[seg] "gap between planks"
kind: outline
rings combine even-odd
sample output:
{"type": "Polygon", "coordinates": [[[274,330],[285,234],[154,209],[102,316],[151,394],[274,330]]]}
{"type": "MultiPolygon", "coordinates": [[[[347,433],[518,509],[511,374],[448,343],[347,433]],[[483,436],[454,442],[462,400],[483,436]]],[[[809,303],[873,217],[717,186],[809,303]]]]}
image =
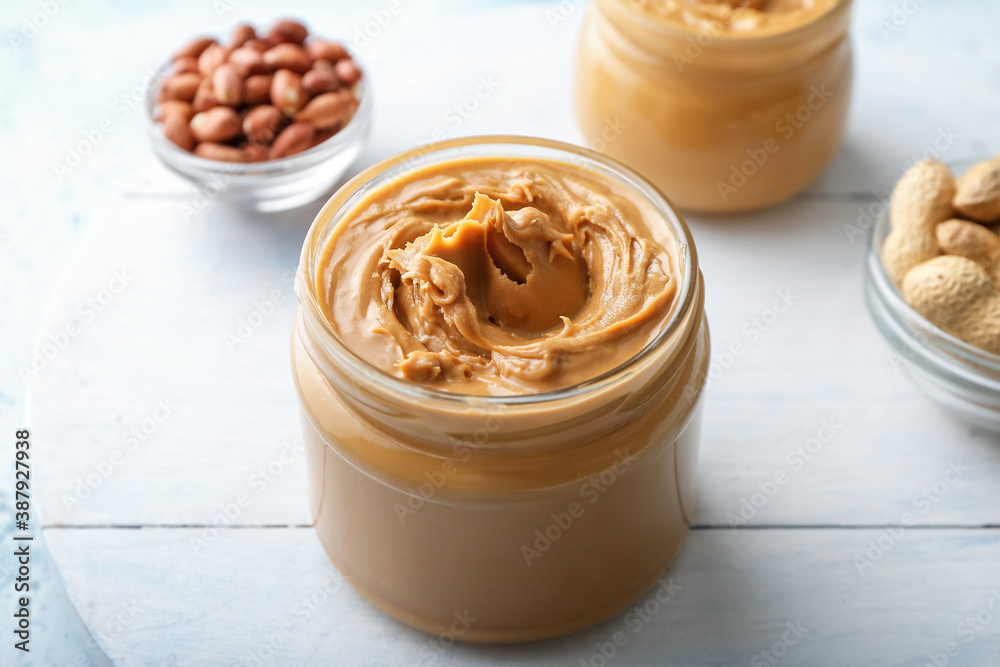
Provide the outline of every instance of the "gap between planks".
{"type": "MultiPolygon", "coordinates": [[[[893,529],[918,530],[1000,530],[1000,524],[933,524],[911,525],[888,523],[886,524],[795,524],[791,525],[769,524],[739,526],[735,528],[725,524],[702,524],[690,526],[690,531],[713,531],[730,530],[735,532],[744,531],[762,531],[837,530],[878,530],[893,529]]],[[[98,524],[78,525],[51,524],[42,526],[42,530],[130,530],[153,529],[180,529],[184,530],[214,528],[219,530],[234,529],[238,530],[255,529],[313,529],[313,524],[248,524],[221,526],[210,524],[98,524]]]]}

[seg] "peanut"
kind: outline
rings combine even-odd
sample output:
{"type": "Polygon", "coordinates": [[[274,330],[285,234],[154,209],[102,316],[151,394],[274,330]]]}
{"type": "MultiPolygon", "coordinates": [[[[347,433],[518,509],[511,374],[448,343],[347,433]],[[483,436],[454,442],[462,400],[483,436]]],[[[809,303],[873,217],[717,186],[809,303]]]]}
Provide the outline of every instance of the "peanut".
{"type": "Polygon", "coordinates": [[[992,159],[981,162],[970,168],[968,172],[958,180],[957,190],[953,202],[954,208],[965,217],[979,222],[988,223],[1000,220],[1000,155],[992,159]]]}
{"type": "Polygon", "coordinates": [[[362,76],[361,70],[357,66],[350,58],[338,60],[334,65],[335,71],[340,81],[348,86],[352,86],[358,82],[362,76]]]}
{"type": "Polygon", "coordinates": [[[274,69],[288,69],[300,74],[304,73],[310,69],[311,62],[309,57],[301,47],[295,44],[288,43],[284,43],[276,46],[263,53],[262,57],[265,64],[274,69]]]}
{"type": "Polygon", "coordinates": [[[275,44],[279,44],[288,42],[293,43],[300,44],[304,42],[308,35],[308,30],[304,25],[298,22],[290,20],[283,20],[278,22],[273,26],[268,35],[268,39],[275,44]]]}
{"type": "Polygon", "coordinates": [[[197,114],[190,120],[190,126],[195,138],[201,142],[224,142],[240,134],[242,128],[242,124],[237,113],[232,108],[219,106],[197,114]]]}
{"type": "Polygon", "coordinates": [[[182,149],[190,152],[194,147],[195,143],[195,138],[189,126],[188,121],[184,116],[178,113],[174,113],[165,117],[163,123],[163,135],[170,141],[182,149]]]}
{"type": "Polygon", "coordinates": [[[303,77],[302,81],[304,90],[310,95],[314,96],[336,91],[340,88],[340,82],[331,63],[325,60],[316,60],[313,66],[303,77]]]}
{"type": "Polygon", "coordinates": [[[192,40],[174,55],[175,59],[183,57],[193,57],[197,59],[208,46],[217,42],[214,38],[206,37],[200,37],[192,40]]]}
{"type": "Polygon", "coordinates": [[[268,159],[269,153],[267,146],[260,144],[248,144],[242,148],[246,162],[263,162],[268,159]]]}
{"type": "Polygon", "coordinates": [[[274,140],[269,152],[269,159],[280,159],[300,152],[310,148],[314,133],[314,129],[310,124],[302,122],[295,122],[283,130],[274,140]]]}
{"type": "Polygon", "coordinates": [[[319,129],[327,129],[338,125],[351,110],[356,102],[355,98],[352,92],[346,89],[337,92],[325,93],[314,98],[300,111],[295,116],[295,120],[307,122],[319,129]]]}
{"type": "Polygon", "coordinates": [[[882,259],[888,274],[897,285],[901,285],[906,273],[916,265],[940,254],[940,249],[934,234],[934,226],[952,216],[951,200],[955,192],[954,178],[947,166],[936,160],[925,160],[912,166],[898,182],[892,196],[889,213],[892,230],[887,237],[882,248],[882,259]]]}
{"type": "Polygon", "coordinates": [[[199,113],[219,105],[219,103],[214,91],[213,81],[211,77],[206,77],[201,82],[192,101],[192,108],[195,113],[199,113]]]}
{"type": "Polygon", "coordinates": [[[239,70],[242,76],[261,74],[268,72],[270,68],[265,63],[261,53],[251,48],[245,46],[236,49],[230,54],[228,62],[236,66],[239,70]]]}
{"type": "Polygon", "coordinates": [[[207,159],[229,162],[245,162],[247,156],[241,149],[223,144],[212,142],[199,142],[194,149],[194,154],[207,159]]]}
{"type": "Polygon", "coordinates": [[[174,74],[193,73],[199,73],[198,62],[197,58],[190,56],[182,56],[174,59],[173,62],[173,70],[174,74]]]}
{"type": "Polygon", "coordinates": [[[197,90],[202,80],[202,75],[193,73],[185,73],[170,76],[163,81],[159,92],[158,101],[163,102],[169,100],[178,100],[190,102],[194,97],[197,90]]]}
{"type": "Polygon", "coordinates": [[[271,101],[279,110],[288,115],[293,115],[304,106],[306,99],[306,94],[302,85],[302,77],[288,69],[280,69],[274,75],[271,87],[271,101]]]}
{"type": "Polygon", "coordinates": [[[228,51],[217,43],[212,43],[201,54],[198,59],[198,63],[199,69],[204,76],[211,76],[217,67],[226,61],[228,57],[228,51]]]}
{"type": "Polygon", "coordinates": [[[251,40],[256,39],[256,32],[252,25],[243,23],[234,27],[231,37],[231,47],[235,49],[240,47],[251,40]]]}
{"type": "Polygon", "coordinates": [[[314,133],[310,148],[317,146],[336,135],[340,130],[342,126],[340,123],[327,129],[318,130],[314,133]]]}
{"type": "Polygon", "coordinates": [[[270,100],[273,75],[267,74],[249,76],[243,83],[243,87],[242,96],[245,103],[253,105],[268,103],[270,100]]]}
{"type": "Polygon", "coordinates": [[[224,63],[217,68],[212,76],[212,86],[219,104],[230,106],[237,106],[241,103],[242,95],[242,88],[243,80],[236,66],[230,63],[224,63]]]}
{"type": "Polygon", "coordinates": [[[955,255],[942,255],[921,263],[908,271],[902,285],[902,292],[906,300],[914,309],[928,320],[945,331],[970,344],[993,354],[1000,354],[1000,294],[985,269],[973,260],[955,255]]]}
{"type": "Polygon", "coordinates": [[[320,60],[325,60],[330,62],[331,64],[343,58],[348,58],[347,50],[340,44],[318,39],[313,39],[306,47],[307,52],[313,61],[320,60]]]}
{"type": "Polygon", "coordinates": [[[1000,237],[981,225],[963,220],[953,219],[938,224],[935,231],[938,242],[943,252],[948,255],[955,255],[970,259],[984,268],[1000,290],[1000,237]]]}
{"type": "Polygon", "coordinates": [[[158,104],[158,112],[155,119],[162,122],[170,115],[179,115],[184,119],[185,125],[193,115],[192,105],[188,102],[177,100],[168,100],[158,104]]]}
{"type": "Polygon", "coordinates": [[[271,48],[271,44],[266,41],[258,38],[250,40],[243,45],[244,47],[252,49],[262,54],[264,52],[271,48]]]}
{"type": "Polygon", "coordinates": [[[276,107],[269,105],[260,105],[249,111],[243,121],[243,131],[249,141],[254,143],[267,144],[271,142],[284,123],[284,116],[276,107]]]}

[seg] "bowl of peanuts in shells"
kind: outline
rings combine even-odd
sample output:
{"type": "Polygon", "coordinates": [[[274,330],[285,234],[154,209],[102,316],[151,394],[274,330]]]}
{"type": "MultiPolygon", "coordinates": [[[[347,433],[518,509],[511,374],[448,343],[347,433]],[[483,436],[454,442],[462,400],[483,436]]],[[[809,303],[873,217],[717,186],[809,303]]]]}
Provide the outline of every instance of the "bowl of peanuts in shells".
{"type": "Polygon", "coordinates": [[[866,299],[874,322],[890,346],[886,364],[906,374],[924,394],[962,420],[991,432],[1000,432],[1000,155],[948,163],[927,159],[911,165],[898,180],[887,206],[879,202],[868,208],[879,208],[870,231],[865,282],[866,299]]]}
{"type": "Polygon", "coordinates": [[[303,22],[281,19],[264,31],[246,23],[235,26],[228,40],[198,36],[177,50],[157,72],[145,98],[147,130],[155,152],[168,168],[196,184],[199,189],[185,215],[192,215],[214,198],[260,212],[288,210],[315,201],[331,191],[361,152],[371,127],[371,98],[363,70],[341,43],[311,35],[303,22]]]}

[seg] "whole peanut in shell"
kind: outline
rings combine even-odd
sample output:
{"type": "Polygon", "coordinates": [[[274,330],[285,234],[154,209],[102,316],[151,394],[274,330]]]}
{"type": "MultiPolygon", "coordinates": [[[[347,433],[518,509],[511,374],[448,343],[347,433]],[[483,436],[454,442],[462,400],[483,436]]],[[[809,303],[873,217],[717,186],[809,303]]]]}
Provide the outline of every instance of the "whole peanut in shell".
{"type": "Polygon", "coordinates": [[[902,292],[907,302],[930,322],[958,338],[970,344],[993,354],[1000,354],[1000,294],[987,272],[982,266],[970,259],[954,255],[941,255],[913,267],[906,275],[902,285],[902,292]]]}
{"type": "Polygon", "coordinates": [[[906,273],[913,267],[940,254],[940,248],[934,235],[934,226],[951,217],[953,212],[951,202],[955,192],[955,181],[948,167],[937,160],[924,160],[912,166],[898,182],[892,196],[889,213],[891,229],[882,247],[882,259],[888,274],[897,285],[901,285],[906,273]]]}
{"type": "Polygon", "coordinates": [[[958,180],[957,190],[953,202],[955,210],[966,218],[984,223],[988,223],[1000,220],[1000,155],[990,160],[984,161],[975,165],[958,180]]]}

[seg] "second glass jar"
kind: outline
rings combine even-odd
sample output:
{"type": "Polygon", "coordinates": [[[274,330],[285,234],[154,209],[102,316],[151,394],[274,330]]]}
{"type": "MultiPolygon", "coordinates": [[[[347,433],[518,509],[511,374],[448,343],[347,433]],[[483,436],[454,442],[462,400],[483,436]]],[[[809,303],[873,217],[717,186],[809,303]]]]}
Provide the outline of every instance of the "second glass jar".
{"type": "Polygon", "coordinates": [[[723,32],[709,22],[695,30],[659,20],[622,0],[595,0],[588,10],[578,47],[576,71],[576,106],[579,123],[590,146],[620,160],[652,180],[681,208],[709,212],[733,212],[767,206],[792,196],[816,179],[838,150],[844,134],[852,86],[852,50],[848,34],[851,0],[838,0],[829,11],[794,29],[764,34],[723,32]]]}

